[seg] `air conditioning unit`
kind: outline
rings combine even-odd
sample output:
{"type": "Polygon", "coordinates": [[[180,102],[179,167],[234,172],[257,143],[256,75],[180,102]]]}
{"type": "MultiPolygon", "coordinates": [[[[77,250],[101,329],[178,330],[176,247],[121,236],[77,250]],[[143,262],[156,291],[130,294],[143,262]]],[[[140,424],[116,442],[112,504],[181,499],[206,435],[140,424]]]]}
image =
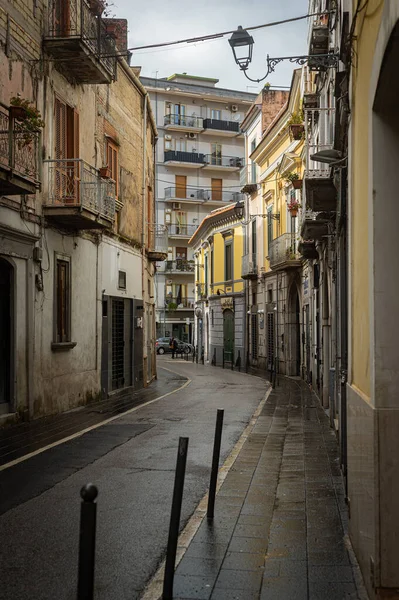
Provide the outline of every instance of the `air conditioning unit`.
{"type": "Polygon", "coordinates": [[[174,202],[172,205],[173,210],[180,210],[181,208],[181,203],[174,202]]]}
{"type": "Polygon", "coordinates": [[[172,136],[170,134],[166,134],[165,136],[165,140],[172,140],[172,136]]]}
{"type": "Polygon", "coordinates": [[[232,106],[231,104],[231,111],[233,112],[237,112],[238,110],[238,105],[233,104],[232,106]]]}
{"type": "Polygon", "coordinates": [[[191,131],[188,135],[189,138],[192,139],[197,139],[197,134],[192,132],[191,131]]]}

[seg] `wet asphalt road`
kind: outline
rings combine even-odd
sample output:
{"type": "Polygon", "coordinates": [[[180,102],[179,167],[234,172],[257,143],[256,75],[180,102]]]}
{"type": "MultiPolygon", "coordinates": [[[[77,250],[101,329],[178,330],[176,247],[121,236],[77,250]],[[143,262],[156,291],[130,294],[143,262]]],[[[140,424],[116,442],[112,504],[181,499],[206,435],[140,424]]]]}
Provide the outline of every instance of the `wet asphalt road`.
{"type": "Polygon", "coordinates": [[[167,538],[178,438],[184,435],[190,437],[182,515],[182,528],[208,487],[214,429],[217,407],[226,409],[222,442],[222,460],[228,455],[266,392],[266,382],[258,378],[221,369],[177,361],[162,357],[158,362],[160,379],[180,378],[183,386],[185,376],[191,379],[191,384],[169,396],[133,412],[0,473],[0,600],[7,600],[76,600],[79,511],[79,489],[89,480],[99,487],[96,568],[96,600],[131,600],[138,598],[164,556],[167,538]],[[181,376],[160,369],[161,366],[177,371],[181,376]]]}

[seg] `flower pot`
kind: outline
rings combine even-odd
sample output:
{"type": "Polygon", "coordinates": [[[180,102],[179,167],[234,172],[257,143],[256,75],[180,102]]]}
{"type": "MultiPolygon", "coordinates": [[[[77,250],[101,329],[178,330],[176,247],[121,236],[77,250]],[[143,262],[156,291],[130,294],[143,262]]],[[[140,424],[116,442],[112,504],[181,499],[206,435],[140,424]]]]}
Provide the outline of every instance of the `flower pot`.
{"type": "Polygon", "coordinates": [[[297,180],[292,180],[292,184],[294,188],[294,189],[299,190],[297,189],[302,189],[302,179],[295,179],[297,180]]]}
{"type": "Polygon", "coordinates": [[[9,114],[12,119],[23,120],[25,119],[27,115],[27,109],[21,106],[13,106],[13,105],[9,107],[9,114]]]}
{"type": "Polygon", "coordinates": [[[304,130],[304,125],[302,124],[291,124],[290,126],[289,124],[290,133],[291,137],[295,140],[301,140],[303,136],[304,130]]]}
{"type": "Polygon", "coordinates": [[[111,172],[110,168],[106,167],[102,167],[99,169],[100,175],[100,177],[104,179],[109,179],[111,176],[111,172]]]}
{"type": "Polygon", "coordinates": [[[291,217],[296,217],[298,213],[298,209],[291,209],[290,211],[291,217]]]}
{"type": "Polygon", "coordinates": [[[93,14],[97,16],[99,16],[104,12],[105,6],[105,1],[103,0],[89,0],[90,9],[93,14]]]}

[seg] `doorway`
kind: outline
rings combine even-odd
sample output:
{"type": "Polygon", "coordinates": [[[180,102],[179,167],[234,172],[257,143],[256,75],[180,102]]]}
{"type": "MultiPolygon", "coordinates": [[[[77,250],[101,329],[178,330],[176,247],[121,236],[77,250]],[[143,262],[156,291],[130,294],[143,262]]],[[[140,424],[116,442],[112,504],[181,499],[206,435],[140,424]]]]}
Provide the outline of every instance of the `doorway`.
{"type": "Polygon", "coordinates": [[[13,276],[14,269],[11,264],[6,260],[0,257],[0,414],[9,411],[9,404],[11,400],[11,377],[13,349],[13,276]]]}
{"type": "Polygon", "coordinates": [[[286,358],[287,370],[286,375],[297,376],[300,376],[301,354],[300,343],[301,339],[300,332],[300,306],[298,290],[296,283],[294,282],[291,287],[289,298],[288,327],[288,355],[286,358]]]}
{"type": "Polygon", "coordinates": [[[234,334],[234,314],[232,310],[228,309],[223,312],[223,328],[224,340],[223,345],[225,360],[230,362],[234,360],[234,345],[235,341],[234,334]]]}
{"type": "Polygon", "coordinates": [[[211,181],[211,199],[214,201],[222,201],[223,193],[222,189],[223,185],[223,180],[221,179],[216,179],[212,178],[211,181]]]}
{"type": "Polygon", "coordinates": [[[176,175],[175,178],[175,188],[176,186],[175,194],[176,198],[184,199],[187,198],[187,177],[185,176],[176,175]]]}

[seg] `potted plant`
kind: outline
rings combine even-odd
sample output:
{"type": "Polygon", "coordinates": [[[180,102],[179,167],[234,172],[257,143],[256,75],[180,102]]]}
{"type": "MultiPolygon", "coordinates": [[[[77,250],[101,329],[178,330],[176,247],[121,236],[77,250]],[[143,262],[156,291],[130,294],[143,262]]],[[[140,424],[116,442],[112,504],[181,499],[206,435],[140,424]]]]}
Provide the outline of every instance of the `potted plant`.
{"type": "Polygon", "coordinates": [[[15,96],[10,99],[10,112],[12,116],[18,120],[18,125],[16,131],[21,134],[20,138],[17,143],[21,146],[29,145],[33,141],[35,134],[36,136],[45,125],[44,121],[42,119],[40,111],[34,106],[32,102],[19,96],[15,96]]]}
{"type": "Polygon", "coordinates": [[[288,209],[290,212],[292,217],[296,217],[299,209],[300,208],[300,204],[297,200],[293,199],[287,204],[288,209]]]}
{"type": "Polygon", "coordinates": [[[298,174],[296,173],[290,172],[286,177],[286,181],[290,182],[293,185],[294,189],[301,189],[302,187],[302,179],[300,179],[298,174]]]}
{"type": "Polygon", "coordinates": [[[293,140],[302,140],[304,133],[304,120],[303,111],[296,113],[292,113],[291,117],[288,122],[289,132],[290,130],[290,135],[293,140]]]}
{"type": "Polygon", "coordinates": [[[100,174],[100,177],[104,179],[110,179],[111,177],[111,169],[107,166],[103,167],[102,166],[99,170],[100,174]]]}
{"type": "Polygon", "coordinates": [[[169,302],[168,305],[168,310],[173,311],[175,311],[177,309],[178,305],[174,302],[169,302]]]}

